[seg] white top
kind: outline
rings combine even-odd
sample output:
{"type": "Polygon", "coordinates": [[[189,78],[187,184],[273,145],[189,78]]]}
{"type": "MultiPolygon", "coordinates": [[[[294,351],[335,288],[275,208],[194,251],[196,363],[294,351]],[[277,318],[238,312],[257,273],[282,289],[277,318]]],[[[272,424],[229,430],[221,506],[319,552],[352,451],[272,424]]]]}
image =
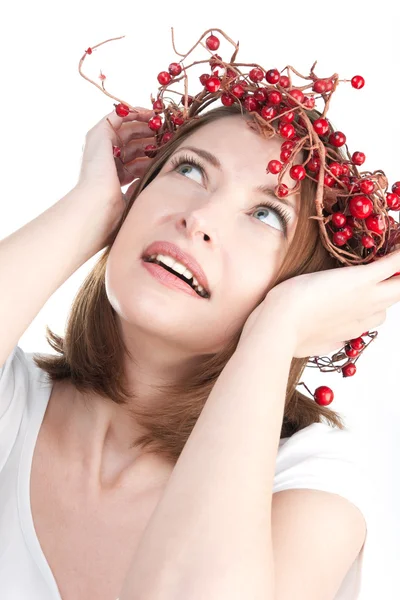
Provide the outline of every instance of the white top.
{"type": "MultiPolygon", "coordinates": [[[[32,458],[38,434],[51,392],[52,384],[46,381],[46,373],[37,367],[32,359],[32,353],[26,353],[17,345],[0,371],[0,597],[5,600],[62,600],[57,584],[37,538],[32,517],[30,501],[30,477],[32,458]]],[[[308,488],[322,490],[341,495],[361,509],[367,523],[369,517],[367,479],[357,459],[357,450],[351,434],[347,429],[343,431],[323,423],[315,423],[287,438],[280,440],[277,458],[273,492],[294,488],[308,488]]],[[[351,567],[334,600],[353,600],[358,598],[361,585],[361,568],[365,545],[351,567]]]]}

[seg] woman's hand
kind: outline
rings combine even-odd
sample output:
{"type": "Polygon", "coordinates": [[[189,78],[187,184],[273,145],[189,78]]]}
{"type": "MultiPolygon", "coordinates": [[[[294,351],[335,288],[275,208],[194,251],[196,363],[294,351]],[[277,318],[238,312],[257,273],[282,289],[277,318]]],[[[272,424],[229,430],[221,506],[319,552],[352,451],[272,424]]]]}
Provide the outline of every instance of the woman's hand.
{"type": "Polygon", "coordinates": [[[400,275],[393,275],[400,272],[400,251],[395,251],[366,265],[349,266],[293,277],[274,287],[248,318],[243,329],[239,343],[250,335],[262,335],[263,323],[272,319],[281,321],[283,332],[288,335],[283,336],[282,343],[293,342],[294,358],[301,358],[327,354],[343,346],[345,342],[379,326],[386,320],[386,309],[400,301],[400,275]]]}
{"type": "Polygon", "coordinates": [[[131,112],[125,117],[121,117],[116,114],[115,110],[103,118],[86,134],[79,178],[76,187],[87,192],[89,198],[93,198],[101,206],[111,206],[113,210],[120,211],[121,215],[134,190],[137,182],[134,182],[125,195],[120,188],[143,176],[154,159],[148,158],[144,152],[144,147],[148,144],[155,144],[155,136],[148,126],[147,122],[155,113],[151,110],[138,107],[136,113],[131,112]],[[121,154],[119,158],[113,156],[113,146],[121,147],[121,154]]]}

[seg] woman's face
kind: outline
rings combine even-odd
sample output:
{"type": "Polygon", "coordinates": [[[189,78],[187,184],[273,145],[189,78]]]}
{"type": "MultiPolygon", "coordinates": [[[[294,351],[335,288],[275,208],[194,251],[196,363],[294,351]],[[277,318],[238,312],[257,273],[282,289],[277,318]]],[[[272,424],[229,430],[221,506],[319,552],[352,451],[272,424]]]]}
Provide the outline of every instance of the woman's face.
{"type": "MultiPolygon", "coordinates": [[[[232,115],[202,126],[185,139],[165,164],[157,176],[138,196],[120,230],[110,252],[106,272],[106,287],[109,300],[119,316],[121,325],[128,338],[135,338],[135,332],[147,333],[153,340],[190,355],[199,355],[217,352],[239,331],[252,311],[264,297],[284,258],[296,228],[299,195],[287,197],[291,206],[286,206],[277,199],[257,191],[257,186],[276,186],[278,177],[265,171],[270,159],[279,159],[282,140],[278,138],[267,140],[249,128],[241,115],[232,115]],[[147,271],[141,258],[149,245],[155,241],[170,241],[195,258],[205,272],[209,285],[210,299],[190,295],[180,290],[167,287],[147,271]],[[289,216],[287,231],[275,209],[259,205],[275,201],[289,216]],[[185,156],[196,159],[203,165],[204,173],[196,166],[184,163],[174,168],[170,161],[185,156]],[[214,155],[220,167],[211,164],[186,146],[208,151],[214,155]]],[[[283,180],[290,188],[295,183],[287,173],[283,180]]]]}

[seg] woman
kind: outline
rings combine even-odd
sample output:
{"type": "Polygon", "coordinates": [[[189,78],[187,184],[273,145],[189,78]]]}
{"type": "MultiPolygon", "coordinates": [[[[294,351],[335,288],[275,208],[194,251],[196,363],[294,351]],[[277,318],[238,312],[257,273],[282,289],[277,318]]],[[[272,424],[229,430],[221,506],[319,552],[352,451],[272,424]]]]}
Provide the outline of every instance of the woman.
{"type": "Polygon", "coordinates": [[[147,124],[152,112],[141,108],[135,118],[108,114],[87,135],[79,181],[75,188],[45,212],[0,243],[1,316],[0,375],[0,586],[6,599],[81,600],[85,598],[109,599],[254,598],[283,599],[356,598],[366,530],[362,480],[350,435],[335,412],[308,399],[295,389],[309,356],[333,350],[346,340],[383,323],[386,308],[400,299],[400,281],[384,281],[400,268],[399,252],[370,265],[337,269],[321,244],[314,220],[313,183],[306,179],[287,207],[254,189],[275,183],[264,167],[280,146],[276,139],[264,140],[246,125],[246,118],[234,106],[210,111],[181,132],[156,160],[145,157],[143,147],[152,141],[147,124]],[[32,358],[16,345],[21,335],[54,291],[79,267],[101,249],[106,248],[75,299],[63,339],[50,332],[49,341],[58,354],[32,358]],[[180,278],[168,279],[167,268],[143,261],[149,256],[161,263],[174,249],[170,246],[151,246],[156,240],[176,245],[182,262],[197,274],[197,292],[180,278]],[[129,181],[118,175],[112,152],[116,131],[127,146],[131,168],[129,181]],[[350,308],[359,295],[367,299],[360,313],[350,308]],[[134,181],[124,199],[120,187],[134,181]]]}

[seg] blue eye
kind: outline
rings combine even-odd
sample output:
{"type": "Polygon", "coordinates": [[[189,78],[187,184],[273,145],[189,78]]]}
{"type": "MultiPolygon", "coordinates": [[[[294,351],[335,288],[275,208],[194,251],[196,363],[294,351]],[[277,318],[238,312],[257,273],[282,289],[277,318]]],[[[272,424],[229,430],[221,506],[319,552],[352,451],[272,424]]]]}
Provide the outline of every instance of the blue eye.
{"type": "MultiPolygon", "coordinates": [[[[270,212],[271,208],[278,216],[278,218],[283,228],[284,233],[287,238],[288,226],[291,219],[290,214],[277,202],[272,201],[258,204],[252,208],[249,214],[253,214],[257,209],[266,209],[270,212]]],[[[196,159],[187,155],[182,155],[171,160],[171,165],[175,170],[183,164],[194,166],[201,171],[203,179],[207,177],[203,165],[196,159]]]]}

